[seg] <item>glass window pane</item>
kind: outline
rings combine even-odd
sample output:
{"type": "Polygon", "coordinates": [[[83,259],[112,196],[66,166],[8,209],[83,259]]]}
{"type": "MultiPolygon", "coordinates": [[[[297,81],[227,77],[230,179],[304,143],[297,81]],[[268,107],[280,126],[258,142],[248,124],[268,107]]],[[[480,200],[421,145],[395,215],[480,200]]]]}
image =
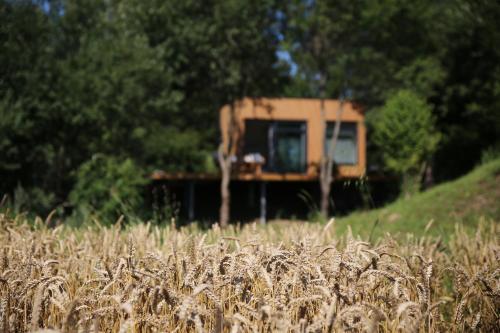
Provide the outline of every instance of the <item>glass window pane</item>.
{"type": "MultiPolygon", "coordinates": [[[[341,125],[340,131],[336,147],[334,154],[334,161],[338,164],[357,164],[357,130],[356,123],[348,122],[342,122],[341,125]]],[[[334,128],[335,123],[328,123],[327,130],[327,139],[325,143],[325,152],[328,152],[329,147],[334,128]]]]}
{"type": "Polygon", "coordinates": [[[305,145],[305,122],[276,122],[274,125],[274,154],[272,164],[273,171],[282,172],[305,172],[305,167],[306,150],[305,145]]]}
{"type": "Polygon", "coordinates": [[[286,171],[300,171],[301,167],[301,156],[300,136],[291,134],[280,134],[276,139],[276,148],[275,165],[277,170],[286,171]]]}

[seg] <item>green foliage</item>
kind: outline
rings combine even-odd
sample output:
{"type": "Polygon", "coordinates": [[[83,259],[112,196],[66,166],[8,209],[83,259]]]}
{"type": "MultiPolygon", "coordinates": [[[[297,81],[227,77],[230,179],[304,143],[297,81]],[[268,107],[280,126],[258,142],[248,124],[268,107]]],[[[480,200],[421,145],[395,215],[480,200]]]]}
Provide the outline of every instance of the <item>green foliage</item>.
{"type": "Polygon", "coordinates": [[[387,168],[398,174],[409,175],[414,175],[420,173],[423,163],[436,151],[440,136],[435,128],[434,119],[430,108],[422,98],[408,90],[401,90],[389,99],[380,111],[378,111],[373,120],[373,126],[374,132],[372,137],[382,153],[383,159],[387,168]]]}
{"type": "Polygon", "coordinates": [[[274,14],[278,2],[273,0],[243,1],[238,0],[203,3],[196,1],[163,1],[112,0],[12,1],[0,0],[0,152],[0,193],[12,193],[19,182],[25,189],[38,188],[54,195],[53,205],[65,202],[70,191],[77,185],[71,175],[83,173],[83,164],[95,155],[103,154],[111,158],[131,157],[143,173],[158,169],[169,171],[217,172],[211,156],[218,142],[217,112],[222,105],[245,95],[257,96],[272,92],[285,73],[277,62],[278,35],[271,31],[277,19],[274,14]]]}
{"type": "Polygon", "coordinates": [[[447,37],[442,43],[443,57],[442,64],[447,75],[440,90],[436,94],[435,102],[438,107],[438,125],[442,130],[444,137],[443,144],[437,154],[435,161],[435,175],[440,178],[452,179],[462,174],[476,165],[481,160],[481,152],[500,140],[500,73],[500,49],[496,45],[500,45],[500,31],[499,27],[500,3],[496,1],[484,1],[463,0],[455,2],[454,6],[445,12],[449,18],[447,37]]]}
{"type": "Polygon", "coordinates": [[[48,193],[39,188],[34,188],[24,189],[19,183],[14,191],[13,197],[10,205],[14,213],[26,213],[31,214],[34,212],[39,212],[42,216],[46,216],[54,208],[55,200],[55,195],[52,193],[48,193]]]}
{"type": "MultiPolygon", "coordinates": [[[[435,180],[440,181],[456,177],[471,169],[480,159],[481,152],[499,139],[500,127],[499,96],[500,52],[497,46],[500,42],[499,24],[500,4],[494,1],[480,1],[464,0],[435,2],[431,0],[399,1],[390,0],[357,2],[353,1],[309,1],[295,0],[287,5],[288,25],[282,48],[291,51],[292,59],[298,66],[297,74],[285,88],[286,95],[297,97],[319,97],[319,73],[332,83],[325,87],[325,96],[336,98],[344,82],[346,96],[361,104],[367,112],[377,112],[387,99],[401,89],[411,90],[426,99],[431,105],[438,129],[442,134],[442,140],[435,157],[433,165],[435,180]],[[319,45],[322,52],[314,52],[319,45]]],[[[379,152],[369,147],[368,156],[370,160],[378,157],[379,152]]]]}
{"type": "Polygon", "coordinates": [[[483,151],[481,155],[481,164],[486,164],[495,160],[499,160],[500,158],[500,142],[496,144],[491,146],[484,150],[483,151]]]}
{"type": "MultiPolygon", "coordinates": [[[[222,105],[244,96],[270,96],[319,97],[321,78],[327,82],[323,88],[326,97],[337,97],[341,94],[362,104],[367,111],[376,110],[401,89],[410,89],[430,103],[442,139],[434,160],[435,176],[439,179],[455,177],[479,162],[483,151],[499,140],[500,126],[500,30],[499,26],[500,6],[496,1],[455,0],[438,2],[430,0],[400,1],[342,1],[215,0],[211,2],[162,0],[56,0],[0,0],[0,193],[8,193],[12,197],[18,184],[25,190],[33,197],[51,197],[46,203],[32,205],[41,211],[63,204],[75,184],[73,176],[93,155],[100,154],[115,158],[131,157],[144,173],[156,169],[171,171],[218,171],[211,156],[218,143],[217,111],[222,105]],[[297,67],[297,76],[288,75],[288,66],[277,58],[277,50],[288,50],[297,67]]],[[[369,159],[378,153],[369,151],[369,159]]]]}
{"type": "Polygon", "coordinates": [[[310,1],[295,0],[287,6],[289,27],[283,47],[291,52],[293,59],[298,65],[298,73],[284,92],[293,96],[299,92],[319,98],[321,79],[327,81],[324,88],[326,97],[337,98],[341,92],[347,97],[361,103],[368,111],[378,106],[389,96],[399,89],[412,89],[426,97],[434,93],[434,89],[444,80],[446,74],[441,67],[442,42],[445,26],[439,22],[449,17],[444,12],[444,5],[428,0],[395,2],[391,0],[359,2],[355,1],[330,1],[326,0],[310,1]]]}
{"type": "Polygon", "coordinates": [[[143,170],[136,165],[131,159],[120,159],[103,155],[94,155],[91,159],[80,166],[76,173],[76,182],[69,196],[71,203],[77,207],[83,206],[83,209],[89,209],[94,210],[102,219],[113,223],[123,212],[133,216],[143,208],[143,197],[144,187],[147,182],[143,170]]]}
{"type": "Polygon", "coordinates": [[[284,92],[293,96],[301,92],[305,95],[332,97],[336,97],[340,94],[345,94],[347,89],[351,89],[350,82],[357,73],[355,64],[359,61],[355,45],[360,42],[361,36],[356,23],[358,19],[357,14],[360,9],[360,4],[352,1],[318,1],[310,2],[298,0],[291,2],[287,8],[289,19],[284,48],[291,52],[294,61],[299,65],[298,74],[284,92]]]}

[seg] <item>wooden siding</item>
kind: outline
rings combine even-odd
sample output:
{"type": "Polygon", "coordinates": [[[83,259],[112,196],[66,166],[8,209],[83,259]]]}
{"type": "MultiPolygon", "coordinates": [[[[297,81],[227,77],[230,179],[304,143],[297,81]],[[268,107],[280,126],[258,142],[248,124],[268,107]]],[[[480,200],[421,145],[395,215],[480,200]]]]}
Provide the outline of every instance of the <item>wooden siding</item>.
{"type": "MultiPolygon", "coordinates": [[[[324,134],[321,119],[320,99],[312,99],[283,98],[271,99],[253,99],[247,98],[235,104],[235,115],[236,129],[233,133],[233,139],[236,143],[232,148],[231,153],[242,158],[242,139],[245,133],[245,120],[289,121],[304,121],[307,125],[307,141],[306,145],[307,161],[306,173],[282,174],[264,172],[260,173],[252,173],[244,172],[236,166],[233,178],[244,180],[311,180],[317,178],[324,145],[324,134]]],[[[337,178],[355,178],[364,175],[366,167],[366,133],[363,111],[351,103],[345,102],[341,121],[346,122],[353,122],[357,124],[358,163],[354,165],[339,165],[337,171],[337,178]]],[[[224,106],[220,112],[220,125],[224,143],[228,142],[228,129],[230,117],[230,106],[224,106]]],[[[335,121],[337,111],[340,106],[340,102],[336,100],[325,100],[325,111],[327,123],[335,121]]]]}

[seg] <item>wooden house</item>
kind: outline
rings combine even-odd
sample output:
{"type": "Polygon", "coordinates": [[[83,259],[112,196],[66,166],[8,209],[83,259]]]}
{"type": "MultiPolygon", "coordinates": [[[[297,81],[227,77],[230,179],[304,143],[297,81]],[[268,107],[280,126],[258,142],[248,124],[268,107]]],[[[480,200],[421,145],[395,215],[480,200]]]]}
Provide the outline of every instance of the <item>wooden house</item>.
{"type": "MultiPolygon", "coordinates": [[[[305,181],[318,179],[320,162],[329,142],[340,104],[337,100],[325,100],[325,118],[327,122],[326,138],[323,129],[320,99],[281,98],[273,99],[251,99],[247,98],[235,104],[233,117],[229,106],[223,107],[220,112],[220,128],[226,147],[231,134],[233,143],[231,152],[234,156],[233,178],[240,180],[283,181],[305,181]],[[232,116],[234,124],[230,130],[232,116]]],[[[340,132],[334,156],[337,167],[336,178],[358,178],[366,172],[366,134],[363,111],[347,101],[343,107],[340,132]]]]}
{"type": "MultiPolygon", "coordinates": [[[[317,99],[279,98],[246,98],[235,103],[233,107],[225,106],[220,111],[220,130],[224,147],[229,147],[232,160],[232,183],[251,183],[260,187],[259,203],[261,220],[266,218],[266,185],[274,183],[295,183],[306,182],[310,183],[319,181],[319,167],[323,154],[327,150],[341,102],[334,100],[324,100],[324,117],[327,123],[326,134],[323,128],[323,116],[321,110],[321,101],[317,99]]],[[[350,102],[344,102],[340,130],[334,156],[335,164],[335,179],[359,178],[365,174],[366,164],[366,133],[363,110],[350,102]]],[[[220,178],[220,174],[173,173],[155,172],[153,176],[153,180],[183,182],[186,189],[184,198],[188,219],[195,219],[195,185],[204,182],[217,182],[220,178]]]]}

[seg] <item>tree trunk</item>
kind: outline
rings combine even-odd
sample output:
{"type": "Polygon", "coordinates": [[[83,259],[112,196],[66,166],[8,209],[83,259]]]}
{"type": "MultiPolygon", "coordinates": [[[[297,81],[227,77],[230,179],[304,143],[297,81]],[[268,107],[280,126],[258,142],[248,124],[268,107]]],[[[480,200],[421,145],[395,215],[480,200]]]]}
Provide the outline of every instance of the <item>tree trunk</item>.
{"type": "Polygon", "coordinates": [[[324,185],[324,181],[321,181],[321,207],[320,205],[321,210],[321,214],[324,218],[328,218],[329,208],[330,187],[331,186],[326,186],[326,182],[324,185]]]}
{"type": "MultiPolygon", "coordinates": [[[[344,100],[341,96],[339,109],[337,111],[334,129],[328,150],[326,154],[323,149],[323,156],[320,167],[321,206],[321,214],[324,218],[328,218],[329,212],[329,203],[331,188],[333,177],[334,155],[340,131],[341,119],[343,112],[344,100]]],[[[323,133],[324,139],[326,142],[327,126],[325,104],[323,96],[321,99],[321,111],[323,127],[323,133]]]]}
{"type": "Polygon", "coordinates": [[[233,101],[230,106],[229,127],[228,125],[227,141],[222,140],[218,150],[218,160],[221,171],[221,202],[219,218],[219,225],[223,228],[229,224],[230,216],[230,187],[229,189],[232,166],[231,155],[233,143],[233,132],[235,129],[235,106],[233,101]]]}
{"type": "Polygon", "coordinates": [[[419,173],[412,172],[407,172],[407,173],[403,175],[402,184],[402,191],[404,195],[405,198],[407,199],[411,197],[419,191],[421,177],[420,177],[419,173]]]}
{"type": "Polygon", "coordinates": [[[421,176],[421,189],[423,190],[427,190],[433,186],[434,184],[433,170],[432,163],[428,160],[425,164],[424,169],[421,176]]]}
{"type": "Polygon", "coordinates": [[[223,148],[222,143],[219,149],[219,163],[221,167],[221,204],[220,209],[219,222],[220,226],[224,228],[228,225],[230,216],[230,192],[229,188],[231,171],[231,162],[230,155],[224,156],[223,152],[223,148]]]}

